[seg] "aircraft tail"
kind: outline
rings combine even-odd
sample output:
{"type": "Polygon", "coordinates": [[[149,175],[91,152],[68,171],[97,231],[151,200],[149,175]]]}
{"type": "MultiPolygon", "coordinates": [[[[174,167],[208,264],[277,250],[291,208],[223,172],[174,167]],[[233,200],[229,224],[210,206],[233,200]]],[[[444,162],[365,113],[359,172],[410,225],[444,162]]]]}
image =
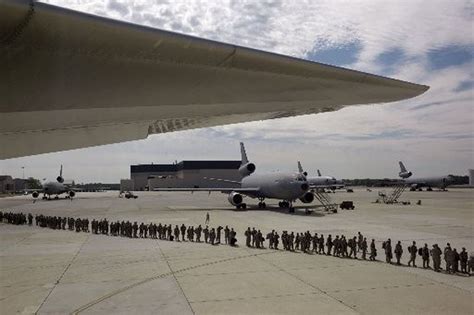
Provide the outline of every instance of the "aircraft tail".
{"type": "Polygon", "coordinates": [[[320,171],[318,168],[317,173],[320,178],[322,176],[320,171]]]}
{"type": "Polygon", "coordinates": [[[301,164],[299,160],[298,163],[298,169],[299,173],[303,173],[304,172],[301,164]]]}
{"type": "Polygon", "coordinates": [[[62,177],[63,169],[63,165],[61,164],[60,168],[60,172],[59,176],[62,177]]]}
{"type": "Polygon", "coordinates": [[[247,156],[244,144],[243,142],[240,142],[241,156],[241,161],[242,165],[244,165],[248,163],[249,162],[247,156]]]}
{"type": "Polygon", "coordinates": [[[399,161],[400,171],[401,172],[405,173],[406,171],[407,173],[407,170],[402,161],[399,161]]]}

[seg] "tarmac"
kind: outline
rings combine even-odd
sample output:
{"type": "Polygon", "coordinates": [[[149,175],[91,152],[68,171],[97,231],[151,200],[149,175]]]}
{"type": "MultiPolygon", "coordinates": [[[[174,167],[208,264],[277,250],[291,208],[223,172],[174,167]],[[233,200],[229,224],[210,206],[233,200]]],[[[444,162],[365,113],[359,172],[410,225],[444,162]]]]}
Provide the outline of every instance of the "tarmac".
{"type": "MultiPolygon", "coordinates": [[[[81,193],[73,200],[32,201],[32,196],[0,198],[0,209],[27,213],[101,219],[193,225],[204,224],[206,212],[210,212],[210,226],[228,225],[237,231],[238,247],[200,243],[159,241],[150,239],[132,239],[25,226],[0,224],[0,314],[91,314],[104,313],[127,314],[415,314],[474,314],[474,277],[438,273],[420,268],[407,267],[409,245],[414,239],[418,245],[438,243],[443,250],[447,242],[459,250],[464,246],[471,253],[474,249],[474,191],[470,189],[451,189],[447,192],[407,192],[399,199],[411,201],[411,205],[373,203],[380,189],[355,188],[354,193],[338,192],[330,196],[336,201],[353,200],[357,209],[330,213],[317,209],[309,215],[299,208],[294,215],[277,208],[278,201],[266,201],[271,209],[263,210],[252,207],[246,211],[234,211],[223,194],[138,192],[139,199],[118,198],[118,192],[81,193]],[[249,226],[258,228],[265,235],[272,230],[316,233],[355,236],[359,230],[369,240],[376,239],[378,252],[377,262],[337,258],[329,256],[262,249],[250,249],[245,246],[244,230],[249,226]],[[385,264],[381,243],[388,238],[402,241],[404,252],[402,261],[405,267],[385,264]],[[414,205],[420,199],[422,205],[414,205]]],[[[417,256],[417,266],[422,266],[421,256],[417,256]]]]}

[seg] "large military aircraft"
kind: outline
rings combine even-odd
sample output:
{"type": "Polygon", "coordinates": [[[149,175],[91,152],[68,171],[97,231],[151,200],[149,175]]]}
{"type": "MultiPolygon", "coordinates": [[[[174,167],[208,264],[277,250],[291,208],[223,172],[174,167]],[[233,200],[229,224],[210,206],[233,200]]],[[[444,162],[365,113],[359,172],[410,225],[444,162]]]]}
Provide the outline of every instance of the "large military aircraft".
{"type": "Polygon", "coordinates": [[[421,178],[410,178],[413,173],[407,170],[403,163],[404,162],[399,161],[400,171],[399,176],[404,179],[405,184],[409,185],[411,191],[420,190],[424,187],[426,187],[428,191],[431,191],[434,186],[444,191],[453,181],[452,175],[441,176],[437,176],[421,178]]]}
{"type": "Polygon", "coordinates": [[[241,149],[241,164],[239,171],[243,178],[240,182],[223,179],[207,178],[209,180],[220,181],[235,184],[235,188],[155,188],[154,191],[207,191],[205,192],[217,191],[228,194],[228,202],[238,209],[247,209],[247,204],[243,202],[243,197],[246,196],[253,198],[259,199],[258,207],[262,209],[266,208],[265,199],[274,199],[281,200],[278,207],[287,208],[290,212],[294,212],[293,202],[299,200],[305,203],[311,203],[314,199],[314,195],[309,191],[309,186],[303,173],[285,173],[281,172],[262,174],[254,174],[256,166],[248,160],[244,145],[241,141],[240,145],[241,149]]]}
{"type": "Polygon", "coordinates": [[[59,195],[65,193],[67,194],[66,198],[72,198],[76,195],[73,189],[67,185],[64,184],[64,179],[62,175],[63,167],[61,164],[59,176],[56,179],[56,181],[49,181],[42,184],[42,189],[39,191],[36,190],[32,192],[33,198],[37,199],[42,192],[43,195],[42,200],[51,199],[51,195],[55,195],[55,199],[59,199],[59,195]]]}
{"type": "Polygon", "coordinates": [[[238,46],[212,41],[96,16],[30,0],[0,0],[0,160],[9,158],[142,139],[150,134],[301,115],[337,110],[345,106],[399,101],[423,94],[429,87],[411,83],[238,46]]]}
{"type": "Polygon", "coordinates": [[[310,187],[310,189],[329,189],[333,190],[341,188],[342,188],[346,185],[341,180],[337,180],[335,177],[331,176],[322,176],[320,171],[318,168],[317,172],[318,176],[310,177],[307,172],[304,171],[300,161],[298,161],[298,171],[306,176],[306,178],[310,187]]]}

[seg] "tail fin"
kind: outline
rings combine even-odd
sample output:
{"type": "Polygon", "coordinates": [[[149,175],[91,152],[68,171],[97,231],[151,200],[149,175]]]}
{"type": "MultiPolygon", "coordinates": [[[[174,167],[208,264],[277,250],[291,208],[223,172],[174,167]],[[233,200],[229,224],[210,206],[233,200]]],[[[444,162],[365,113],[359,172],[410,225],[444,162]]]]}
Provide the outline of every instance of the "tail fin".
{"type": "Polygon", "coordinates": [[[318,168],[317,173],[320,178],[322,176],[320,171],[318,168]]]}
{"type": "Polygon", "coordinates": [[[242,165],[247,164],[249,162],[247,156],[244,144],[243,142],[240,142],[241,156],[241,161],[242,165]]]}
{"type": "Polygon", "coordinates": [[[298,163],[298,169],[299,173],[303,173],[304,172],[301,164],[299,160],[298,163]]]}
{"type": "Polygon", "coordinates": [[[403,162],[399,161],[400,171],[404,173],[408,171],[407,170],[404,165],[403,162]]]}
{"type": "Polygon", "coordinates": [[[63,167],[62,163],[60,167],[60,172],[59,176],[62,177],[63,167]]]}

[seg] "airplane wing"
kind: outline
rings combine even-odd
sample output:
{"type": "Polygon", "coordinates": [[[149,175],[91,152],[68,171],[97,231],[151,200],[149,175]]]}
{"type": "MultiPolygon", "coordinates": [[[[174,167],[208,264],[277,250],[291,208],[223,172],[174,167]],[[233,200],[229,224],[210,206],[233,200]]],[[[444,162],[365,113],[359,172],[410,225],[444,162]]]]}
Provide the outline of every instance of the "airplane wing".
{"type": "Polygon", "coordinates": [[[253,195],[259,192],[259,188],[258,187],[254,188],[231,188],[227,187],[225,188],[154,188],[153,191],[179,192],[218,192],[227,193],[236,192],[241,193],[245,195],[253,195]]]}
{"type": "Polygon", "coordinates": [[[0,0],[0,159],[142,139],[151,134],[331,111],[350,105],[398,101],[422,94],[429,87],[280,55],[184,35],[100,17],[30,0],[0,0]]]}

